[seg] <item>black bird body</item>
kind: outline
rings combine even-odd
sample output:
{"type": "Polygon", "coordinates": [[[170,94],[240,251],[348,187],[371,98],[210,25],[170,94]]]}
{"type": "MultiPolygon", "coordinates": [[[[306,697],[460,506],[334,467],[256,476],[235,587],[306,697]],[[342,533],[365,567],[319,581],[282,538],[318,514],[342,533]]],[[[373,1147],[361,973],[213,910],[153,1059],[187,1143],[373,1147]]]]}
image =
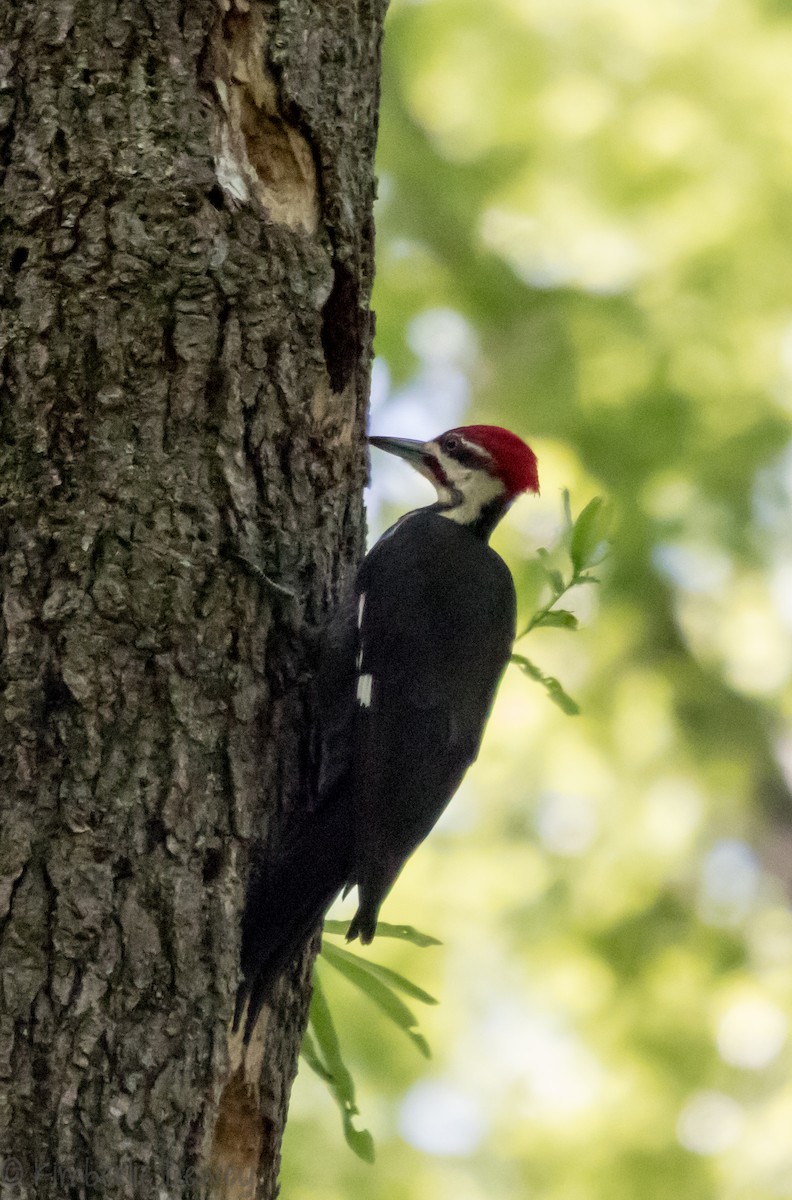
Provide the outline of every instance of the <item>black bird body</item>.
{"type": "Polygon", "coordinates": [[[507,663],[515,633],[516,603],[512,578],[504,562],[480,537],[429,509],[409,515],[384,537],[362,564],[356,584],[357,609],[362,615],[356,641],[360,662],[357,687],[351,732],[350,778],[354,812],[354,880],[359,890],[359,909],[349,933],[368,943],[374,935],[379,907],[408,857],[432,829],[477,753],[499,679],[507,663]],[[411,564],[406,576],[399,571],[400,561],[411,564]]]}
{"type": "Polygon", "coordinates": [[[242,981],[237,1006],[237,1022],[247,998],[246,1037],[274,982],[316,929],[336,894],[357,884],[359,905],[347,936],[370,942],[375,933],[379,908],[409,856],[431,831],[476,756],[500,678],[508,661],[515,633],[516,599],[510,571],[486,541],[491,523],[480,518],[461,523],[450,517],[441,495],[437,505],[408,514],[382,536],[360,565],[353,590],[331,620],[322,639],[316,691],[320,762],[315,807],[251,881],[242,930],[242,981]]]}

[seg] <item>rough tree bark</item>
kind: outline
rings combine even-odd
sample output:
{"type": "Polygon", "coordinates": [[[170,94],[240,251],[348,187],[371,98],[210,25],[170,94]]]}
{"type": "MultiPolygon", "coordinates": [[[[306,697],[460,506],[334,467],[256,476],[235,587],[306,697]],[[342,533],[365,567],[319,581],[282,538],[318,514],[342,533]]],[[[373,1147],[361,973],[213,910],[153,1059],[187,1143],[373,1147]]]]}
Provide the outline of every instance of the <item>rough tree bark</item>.
{"type": "Polygon", "coordinates": [[[306,802],[309,759],[305,698],[310,659],[285,607],[233,558],[244,555],[298,595],[310,624],[325,613],[361,550],[364,417],[371,341],[373,163],[383,0],[20,0],[0,6],[0,586],[2,590],[0,777],[0,1178],[16,1198],[251,1195],[249,1171],[259,1171],[261,1198],[275,1195],[281,1134],[309,997],[308,960],[259,1036],[256,1059],[240,1066],[227,1036],[237,975],[238,922],[251,843],[292,807],[306,802]]]}

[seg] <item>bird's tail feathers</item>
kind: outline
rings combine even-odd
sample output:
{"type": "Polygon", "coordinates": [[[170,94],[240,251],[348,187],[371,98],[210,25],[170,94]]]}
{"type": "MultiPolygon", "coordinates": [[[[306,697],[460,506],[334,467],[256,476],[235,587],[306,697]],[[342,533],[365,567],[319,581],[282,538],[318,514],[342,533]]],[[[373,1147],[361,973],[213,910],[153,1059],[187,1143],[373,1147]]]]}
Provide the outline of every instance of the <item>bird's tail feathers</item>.
{"type": "Polygon", "coordinates": [[[234,1031],[238,1028],[246,1008],[244,1041],[248,1043],[261,1009],[271,996],[274,984],[317,930],[324,914],[349,877],[352,865],[349,859],[350,836],[348,807],[336,797],[333,802],[307,818],[303,826],[271,860],[255,867],[251,874],[242,926],[242,980],[238,991],[234,1019],[234,1031]]]}
{"type": "Polygon", "coordinates": [[[377,926],[379,905],[375,908],[370,906],[364,907],[362,901],[350,923],[345,939],[349,942],[359,938],[362,944],[367,945],[371,943],[375,935],[377,926]]]}
{"type": "Polygon", "coordinates": [[[371,943],[375,935],[381,906],[402,868],[405,856],[400,853],[389,855],[381,849],[376,855],[368,853],[369,865],[365,875],[357,878],[358,890],[358,908],[346,934],[347,942],[359,938],[362,944],[367,945],[371,943]]]}

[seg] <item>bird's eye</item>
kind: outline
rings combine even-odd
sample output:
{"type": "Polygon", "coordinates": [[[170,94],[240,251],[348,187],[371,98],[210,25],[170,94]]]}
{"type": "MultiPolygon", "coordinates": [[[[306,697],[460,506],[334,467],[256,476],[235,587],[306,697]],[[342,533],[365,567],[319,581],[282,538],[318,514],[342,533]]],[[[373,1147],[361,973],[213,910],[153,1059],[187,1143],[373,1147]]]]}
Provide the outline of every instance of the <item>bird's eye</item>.
{"type": "Polygon", "coordinates": [[[453,451],[458,448],[459,442],[457,438],[453,436],[446,438],[444,446],[445,450],[449,451],[453,451]]]}

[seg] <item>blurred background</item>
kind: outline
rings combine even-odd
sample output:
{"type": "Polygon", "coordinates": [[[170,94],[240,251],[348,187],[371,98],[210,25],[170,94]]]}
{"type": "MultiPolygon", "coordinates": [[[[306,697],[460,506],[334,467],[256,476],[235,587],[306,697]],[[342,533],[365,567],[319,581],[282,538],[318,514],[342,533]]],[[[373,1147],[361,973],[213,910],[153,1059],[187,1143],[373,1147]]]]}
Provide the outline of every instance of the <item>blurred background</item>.
{"type": "MultiPolygon", "coordinates": [[[[562,488],[569,488],[575,514],[596,494],[613,503],[612,548],[599,585],[579,588],[564,603],[580,617],[580,631],[536,630],[519,647],[578,700],[582,714],[568,717],[514,667],[507,672],[480,758],[438,829],[412,860],[382,912],[386,921],[415,923],[445,944],[422,950],[379,938],[366,954],[414,978],[441,1002],[419,1011],[431,1061],[327,964],[320,968],[378,1161],[367,1167],[349,1151],[328,1089],[303,1066],[297,1079],[285,1146],[283,1193],[287,1200],[711,1200],[792,1198],[792,912],[792,724],[792,2],[779,0],[393,0],[386,39],[379,160],[377,334],[371,422],[376,432],[424,438],[467,420],[505,424],[529,439],[539,457],[542,495],[516,504],[494,543],[513,568],[524,614],[542,597],[535,551],[545,546],[564,569],[562,488]]],[[[380,454],[372,464],[371,533],[430,494],[405,465],[380,454]]]]}

